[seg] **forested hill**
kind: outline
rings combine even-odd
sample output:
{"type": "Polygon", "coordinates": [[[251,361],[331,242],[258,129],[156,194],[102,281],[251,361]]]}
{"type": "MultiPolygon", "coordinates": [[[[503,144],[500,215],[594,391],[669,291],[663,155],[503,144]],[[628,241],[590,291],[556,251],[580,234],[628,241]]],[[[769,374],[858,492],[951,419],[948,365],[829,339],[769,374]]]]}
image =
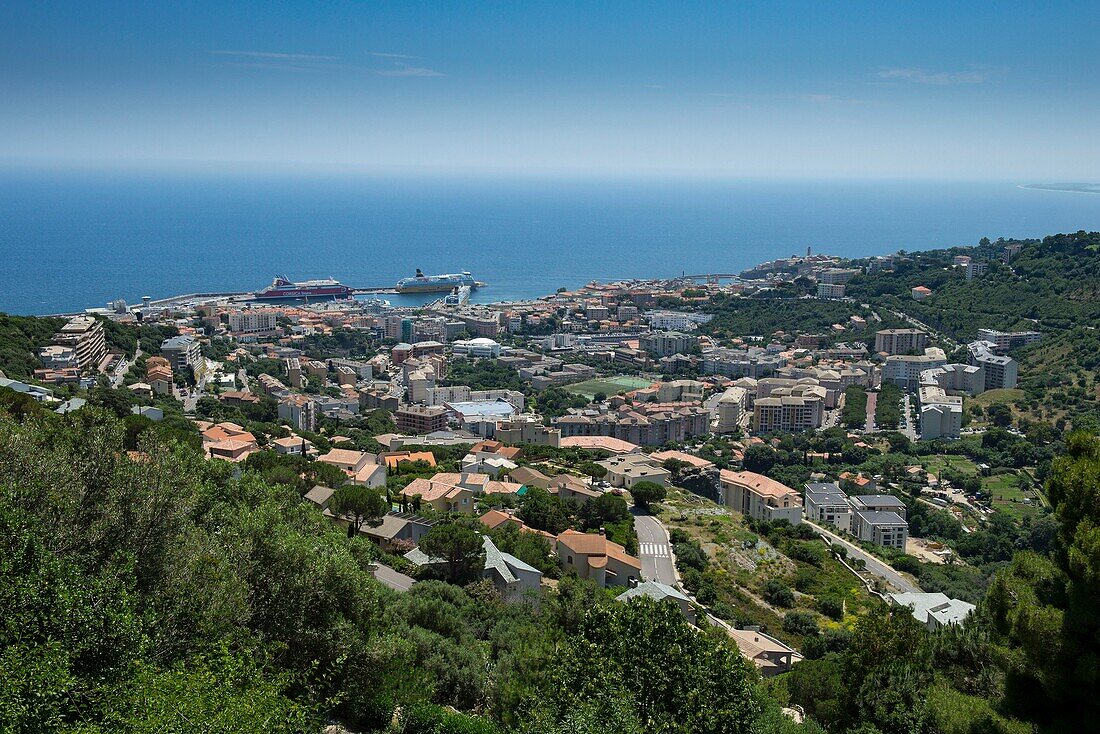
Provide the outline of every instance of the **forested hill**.
{"type": "Polygon", "coordinates": [[[1083,232],[1058,234],[1039,240],[1000,240],[992,244],[985,240],[977,247],[912,253],[898,257],[895,271],[880,271],[857,276],[849,282],[847,294],[858,300],[893,304],[960,340],[974,339],[978,328],[1061,330],[1100,324],[1100,232],[1083,232]],[[989,264],[988,273],[967,282],[964,269],[951,267],[955,255],[966,255],[989,264]],[[933,295],[919,303],[911,300],[910,289],[921,285],[931,288],[933,295]],[[1000,259],[1008,245],[1021,245],[1021,250],[1005,264],[1000,259]]]}
{"type": "Polygon", "coordinates": [[[1044,335],[1041,342],[1013,352],[1020,364],[1018,389],[993,398],[1011,403],[1018,414],[1060,425],[1094,426],[1100,423],[1100,262],[1100,232],[1083,232],[1058,234],[1039,240],[984,240],[976,247],[903,254],[896,258],[896,270],[867,272],[850,280],[847,294],[861,302],[906,313],[962,343],[975,339],[979,328],[1040,331],[1044,335]],[[953,267],[953,258],[961,254],[989,264],[988,272],[967,282],[964,268],[953,267]],[[911,288],[921,285],[931,288],[932,295],[919,302],[911,298],[911,288]],[[1004,258],[1007,246],[1018,245],[1020,249],[1012,258],[1004,258]]]}

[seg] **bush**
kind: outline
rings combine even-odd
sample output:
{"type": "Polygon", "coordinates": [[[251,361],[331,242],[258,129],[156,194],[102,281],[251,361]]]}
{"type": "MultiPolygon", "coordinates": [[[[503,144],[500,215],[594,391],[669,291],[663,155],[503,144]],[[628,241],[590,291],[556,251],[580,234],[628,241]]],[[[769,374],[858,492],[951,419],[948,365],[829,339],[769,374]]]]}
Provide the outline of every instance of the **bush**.
{"type": "Polygon", "coordinates": [[[792,634],[803,636],[813,636],[819,634],[819,628],[816,616],[811,612],[803,610],[798,610],[787,613],[784,617],[783,622],[783,629],[792,634]]]}
{"type": "Polygon", "coordinates": [[[844,606],[843,602],[839,597],[828,596],[817,599],[817,610],[827,617],[838,621],[842,619],[844,611],[844,606]]]}
{"type": "Polygon", "coordinates": [[[782,607],[790,607],[794,605],[795,601],[795,596],[792,590],[784,583],[776,579],[771,579],[764,584],[762,588],[762,597],[771,604],[782,607]]]}
{"type": "Polygon", "coordinates": [[[786,548],[786,554],[792,559],[816,566],[821,566],[825,560],[826,554],[825,548],[821,543],[810,541],[791,541],[786,548]]]}
{"type": "Polygon", "coordinates": [[[673,549],[675,554],[677,567],[683,572],[686,568],[695,569],[699,571],[705,571],[709,563],[709,559],[704,550],[700,547],[698,543],[692,542],[674,544],[673,549]]]}

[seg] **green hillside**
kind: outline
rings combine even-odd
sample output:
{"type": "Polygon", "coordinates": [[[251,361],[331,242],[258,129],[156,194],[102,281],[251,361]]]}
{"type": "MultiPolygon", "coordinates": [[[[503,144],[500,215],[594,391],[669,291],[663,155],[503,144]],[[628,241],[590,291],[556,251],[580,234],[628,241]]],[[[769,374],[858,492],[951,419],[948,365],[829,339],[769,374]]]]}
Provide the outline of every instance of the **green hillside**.
{"type": "Polygon", "coordinates": [[[10,379],[26,379],[31,377],[35,369],[41,366],[36,356],[39,349],[49,343],[52,336],[63,323],[64,319],[47,317],[28,317],[14,316],[0,313],[0,370],[10,379]]]}
{"type": "Polygon", "coordinates": [[[1100,360],[1100,232],[1059,234],[1039,240],[1002,240],[992,243],[985,240],[977,247],[913,253],[901,256],[894,272],[874,272],[857,276],[849,283],[848,294],[858,300],[905,312],[961,342],[976,338],[979,327],[1009,330],[1037,330],[1044,333],[1043,342],[1018,351],[1014,356],[1020,361],[1020,385],[1026,394],[1015,402],[1018,411],[1030,417],[1051,420],[1096,420],[1100,385],[1097,380],[1100,360]],[[968,283],[962,270],[951,267],[953,258],[961,253],[990,263],[987,274],[968,283]],[[931,288],[934,294],[919,303],[910,297],[910,289],[921,284],[931,288]],[[1021,245],[1020,251],[1005,264],[1001,260],[1008,245],[1021,245]]]}

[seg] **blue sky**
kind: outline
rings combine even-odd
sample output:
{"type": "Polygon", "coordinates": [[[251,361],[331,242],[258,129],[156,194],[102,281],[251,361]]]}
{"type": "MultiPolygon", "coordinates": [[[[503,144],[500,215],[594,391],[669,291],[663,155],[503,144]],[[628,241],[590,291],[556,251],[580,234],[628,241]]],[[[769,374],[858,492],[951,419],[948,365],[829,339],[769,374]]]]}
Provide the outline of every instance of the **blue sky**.
{"type": "Polygon", "coordinates": [[[348,166],[377,170],[549,173],[628,176],[949,178],[1030,182],[1096,180],[1100,174],[1100,2],[691,2],[673,3],[467,2],[6,2],[0,25],[0,160],[62,164],[147,166],[249,164],[284,165],[303,170],[348,166]]]}

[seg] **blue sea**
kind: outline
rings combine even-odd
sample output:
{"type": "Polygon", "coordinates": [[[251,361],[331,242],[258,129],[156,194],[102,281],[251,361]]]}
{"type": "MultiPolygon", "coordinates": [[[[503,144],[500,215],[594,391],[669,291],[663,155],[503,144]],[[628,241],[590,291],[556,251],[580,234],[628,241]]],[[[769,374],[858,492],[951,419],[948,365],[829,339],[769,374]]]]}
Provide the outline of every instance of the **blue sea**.
{"type": "MultiPolygon", "coordinates": [[[[1013,183],[806,181],[592,180],[232,173],[148,173],[11,169],[0,170],[0,312],[38,314],[76,311],[122,297],[130,302],[192,292],[248,291],[266,286],[277,273],[299,280],[331,276],[352,286],[388,286],[419,268],[429,273],[469,270],[488,285],[474,299],[483,302],[533,297],[598,279],[672,276],[684,273],[735,272],[765,260],[807,251],[863,256],[977,243],[982,236],[1031,237],[1057,232],[1100,229],[1100,195],[1024,189],[1013,183]]],[[[417,302],[387,295],[396,304],[417,302]]]]}

